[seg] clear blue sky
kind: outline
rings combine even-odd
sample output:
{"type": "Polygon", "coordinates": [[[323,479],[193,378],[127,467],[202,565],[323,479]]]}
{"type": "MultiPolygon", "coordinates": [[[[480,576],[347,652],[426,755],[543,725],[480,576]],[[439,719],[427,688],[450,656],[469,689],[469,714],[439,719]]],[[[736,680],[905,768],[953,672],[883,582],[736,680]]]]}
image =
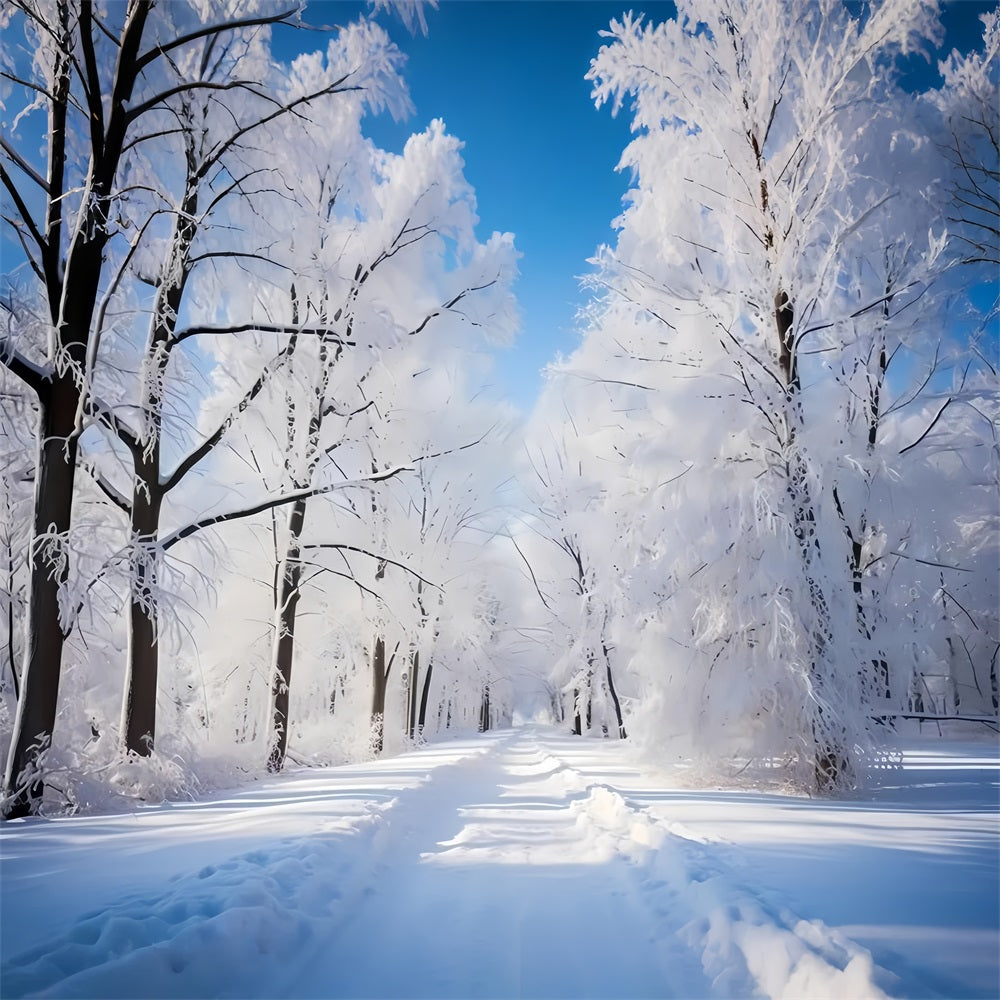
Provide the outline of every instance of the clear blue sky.
{"type": "MultiPolygon", "coordinates": [[[[521,255],[521,275],[516,290],[522,313],[523,329],[514,347],[497,355],[496,386],[503,394],[522,407],[530,407],[541,385],[540,369],[558,353],[569,353],[576,345],[575,313],[584,300],[577,278],[588,270],[587,260],[600,243],[614,240],[611,222],[619,212],[629,177],[614,170],[629,137],[628,115],[613,119],[608,108],[595,110],[584,75],[602,42],[598,33],[625,10],[643,11],[657,22],[674,15],[674,3],[616,0],[442,0],[437,10],[427,9],[428,36],[410,35],[395,18],[379,17],[408,58],[405,72],[416,112],[409,120],[395,124],[387,114],[371,120],[366,130],[383,147],[399,151],[409,133],[423,128],[433,118],[443,118],[450,132],[465,141],[466,176],[477,192],[481,238],[496,230],[513,232],[521,255]]],[[[946,4],[943,18],[947,34],[942,52],[981,46],[982,27],[977,16],[993,7],[991,2],[958,1],[946,4]]],[[[365,7],[364,3],[312,0],[306,18],[313,24],[343,23],[365,7]]],[[[936,67],[914,56],[910,63],[914,87],[926,86],[936,67]]],[[[298,46],[317,47],[317,37],[295,33],[298,46]]]]}
{"type": "MultiPolygon", "coordinates": [[[[367,131],[383,147],[399,151],[409,135],[441,117],[451,132],[465,142],[466,176],[476,190],[482,239],[495,230],[513,232],[522,257],[516,291],[522,314],[522,331],[514,347],[498,353],[495,383],[500,392],[525,409],[531,406],[541,385],[540,369],[559,353],[568,353],[577,345],[576,312],[584,300],[578,282],[598,244],[614,241],[613,222],[630,179],[614,169],[629,138],[628,115],[613,119],[608,108],[595,109],[584,76],[601,43],[599,32],[626,9],[642,10],[654,21],[673,16],[673,3],[662,0],[442,0],[437,10],[427,8],[428,36],[411,35],[397,19],[384,13],[379,17],[408,58],[405,73],[416,110],[410,119],[396,124],[386,113],[368,121],[367,131]]],[[[945,6],[946,40],[941,52],[981,46],[979,14],[992,8],[992,2],[958,0],[945,6]]],[[[311,0],[305,19],[314,26],[346,23],[368,8],[364,0],[311,0]]],[[[278,28],[274,41],[281,57],[325,46],[322,34],[278,28]]],[[[911,63],[914,86],[926,86],[935,66],[913,56],[911,63]]],[[[8,226],[3,229],[4,271],[20,256],[8,226]]]]}

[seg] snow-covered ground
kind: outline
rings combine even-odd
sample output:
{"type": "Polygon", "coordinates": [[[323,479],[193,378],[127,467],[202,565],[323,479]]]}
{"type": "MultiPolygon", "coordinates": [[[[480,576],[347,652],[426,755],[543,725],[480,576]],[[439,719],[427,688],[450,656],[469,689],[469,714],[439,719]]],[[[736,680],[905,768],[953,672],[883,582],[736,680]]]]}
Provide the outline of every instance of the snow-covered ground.
{"type": "Polygon", "coordinates": [[[872,794],[850,801],[819,801],[749,790],[690,790],[677,774],[633,765],[627,744],[571,738],[531,725],[357,766],[294,772],[207,800],[150,807],[132,814],[7,823],[2,830],[1,995],[77,997],[566,997],[895,996],[997,997],[1000,993],[998,786],[1000,754],[996,743],[913,742],[903,768],[872,794]]]}

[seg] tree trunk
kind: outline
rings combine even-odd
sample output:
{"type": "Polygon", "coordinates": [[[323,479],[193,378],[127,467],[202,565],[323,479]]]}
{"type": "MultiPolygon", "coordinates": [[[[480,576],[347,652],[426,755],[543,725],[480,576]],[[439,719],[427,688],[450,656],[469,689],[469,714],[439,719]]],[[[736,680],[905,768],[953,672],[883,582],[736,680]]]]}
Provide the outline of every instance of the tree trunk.
{"type": "Polygon", "coordinates": [[[592,706],[590,685],[589,681],[585,690],[574,688],[574,721],[572,733],[581,737],[585,732],[589,732],[592,722],[592,706]]]}
{"type": "Polygon", "coordinates": [[[483,689],[479,722],[479,732],[481,733],[489,731],[491,727],[490,698],[490,691],[489,684],[486,684],[483,689]]]}
{"type": "Polygon", "coordinates": [[[410,656],[410,668],[408,672],[408,682],[409,686],[408,697],[407,726],[408,739],[413,740],[416,734],[419,674],[419,650],[413,650],[410,656]]]}
{"type": "Polygon", "coordinates": [[[128,655],[121,721],[121,736],[125,751],[146,757],[152,753],[155,737],[159,647],[158,640],[157,582],[159,555],[156,548],[159,530],[159,519],[163,496],[158,480],[159,458],[158,437],[151,454],[136,471],[131,518],[133,557],[130,603],[128,655]]]}
{"type": "MultiPolygon", "coordinates": [[[[852,533],[848,532],[851,543],[851,571],[857,621],[859,634],[870,644],[874,634],[874,625],[870,623],[863,599],[863,578],[864,572],[862,564],[863,548],[862,544],[852,533]]],[[[871,660],[879,696],[888,700],[891,696],[889,666],[884,654],[880,650],[878,655],[871,660]]],[[[858,533],[863,536],[865,529],[864,517],[858,533]]]]}
{"type": "Polygon", "coordinates": [[[38,812],[44,787],[40,776],[33,773],[51,742],[56,717],[64,636],[58,596],[68,577],[67,540],[71,522],[73,491],[77,455],[76,416],[80,393],[70,372],[54,381],[40,405],[33,533],[29,552],[30,579],[21,688],[4,782],[5,818],[15,818],[38,812]]]}
{"type": "Polygon", "coordinates": [[[170,249],[161,272],[145,354],[148,370],[144,369],[140,406],[143,417],[142,428],[133,449],[133,489],[130,524],[133,553],[130,592],[129,644],[121,722],[121,738],[126,752],[148,757],[154,749],[158,674],[158,618],[156,581],[160,556],[156,548],[159,537],[160,514],[166,491],[161,482],[162,388],[169,363],[169,352],[190,271],[190,252],[197,230],[198,191],[193,150],[188,146],[184,197],[176,218],[170,249]]]}
{"type": "Polygon", "coordinates": [[[833,636],[828,605],[823,588],[815,569],[815,560],[821,551],[815,531],[815,514],[808,483],[805,459],[798,451],[793,433],[788,447],[790,452],[786,465],[789,498],[791,502],[793,531],[799,546],[803,573],[813,617],[807,636],[810,680],[819,702],[813,725],[813,771],[818,792],[831,791],[848,775],[848,760],[845,740],[824,711],[823,702],[829,690],[829,661],[833,636]]]}
{"type": "MultiPolygon", "coordinates": [[[[419,651],[415,648],[411,654],[409,675],[410,681],[408,708],[408,736],[411,740],[415,738],[418,724],[417,714],[419,673],[419,651]]],[[[416,589],[417,602],[420,615],[420,626],[417,633],[418,639],[423,636],[427,625],[428,615],[423,600],[423,582],[418,579],[416,589]]],[[[426,498],[425,493],[423,504],[421,531],[423,539],[427,521],[426,498]]]]}
{"type": "MultiPolygon", "coordinates": [[[[813,615],[808,634],[810,680],[820,700],[817,719],[813,720],[813,772],[819,792],[833,790],[846,774],[848,765],[847,751],[843,739],[837,737],[829,721],[820,725],[824,715],[822,703],[828,684],[828,668],[832,635],[829,608],[823,588],[815,569],[815,561],[820,552],[814,505],[809,486],[807,463],[798,443],[796,431],[801,420],[800,385],[794,327],[794,304],[784,289],[779,289],[774,296],[774,313],[779,365],[787,391],[785,421],[787,430],[785,472],[793,532],[798,543],[804,578],[813,615]]],[[[768,229],[768,243],[774,240],[768,229]]],[[[766,193],[763,206],[767,210],[766,193]]]]}
{"type": "Polygon", "coordinates": [[[611,666],[608,647],[604,644],[603,651],[606,664],[606,675],[609,693],[612,699],[615,710],[619,736],[623,740],[627,738],[626,730],[623,722],[623,718],[620,703],[614,683],[611,666]]]}
{"type": "Polygon", "coordinates": [[[290,689],[294,652],[294,633],[301,575],[301,538],[306,512],[306,498],[293,503],[289,516],[289,537],[279,590],[279,602],[276,611],[276,630],[272,680],[272,740],[267,765],[268,771],[275,773],[282,769],[287,750],[290,689]]]}
{"type": "Polygon", "coordinates": [[[590,731],[592,724],[592,674],[588,671],[585,688],[574,688],[574,719],[573,734],[581,736],[585,733],[590,731]]]}
{"type": "MultiPolygon", "coordinates": [[[[372,657],[373,695],[371,712],[372,744],[375,755],[381,754],[384,743],[384,723],[387,676],[384,636],[379,635],[374,638],[372,657]]],[[[380,559],[376,565],[375,581],[381,581],[385,576],[387,563],[380,559]]],[[[377,515],[377,502],[373,493],[372,500],[372,510],[373,516],[377,515]]],[[[377,471],[377,465],[373,462],[372,467],[373,473],[377,471]]]]}
{"type": "Polygon", "coordinates": [[[374,641],[372,657],[373,695],[371,711],[372,739],[373,750],[376,755],[381,754],[384,742],[383,733],[387,681],[385,665],[385,639],[379,635],[374,641]]]}
{"type": "MultiPolygon", "coordinates": [[[[68,577],[68,545],[78,448],[77,418],[85,389],[76,381],[86,374],[86,351],[101,272],[101,259],[106,236],[90,239],[78,235],[78,242],[71,248],[64,289],[64,316],[73,302],[73,322],[60,322],[58,332],[59,349],[65,352],[63,372],[45,385],[39,400],[38,458],[35,488],[33,531],[30,547],[30,582],[21,698],[15,720],[4,783],[5,817],[14,818],[39,811],[43,787],[40,776],[27,779],[25,772],[32,769],[51,742],[57,707],[64,634],[58,596],[68,577]]],[[[103,226],[100,206],[91,209],[95,226],[103,226]]],[[[97,190],[90,193],[95,205],[100,201],[97,190]]]]}
{"type": "Polygon", "coordinates": [[[990,662],[990,672],[989,676],[990,682],[991,702],[994,713],[996,713],[1000,707],[1000,688],[998,688],[997,661],[1000,650],[1000,644],[997,644],[990,662]]]}
{"type": "Polygon", "coordinates": [[[432,673],[433,661],[429,661],[426,668],[420,701],[417,729],[418,734],[422,734],[426,724],[426,717],[432,673]]]}
{"type": "MultiPolygon", "coordinates": [[[[22,686],[4,781],[4,816],[12,818],[39,811],[43,787],[41,778],[31,772],[50,743],[56,714],[64,637],[58,596],[68,576],[68,533],[70,528],[78,445],[77,420],[90,376],[87,354],[109,232],[107,224],[111,197],[130,119],[128,109],[137,75],[137,60],[150,4],[130,4],[119,43],[113,95],[105,128],[91,132],[90,169],[82,191],[83,212],[69,236],[65,262],[62,266],[66,122],[71,82],[71,54],[74,50],[68,5],[58,6],[60,31],[52,35],[57,47],[49,105],[50,137],[46,242],[42,261],[51,322],[56,331],[55,374],[39,388],[38,462],[35,489],[33,531],[30,547],[30,575],[22,686]]],[[[81,24],[91,16],[88,5],[80,9],[81,24]]]]}

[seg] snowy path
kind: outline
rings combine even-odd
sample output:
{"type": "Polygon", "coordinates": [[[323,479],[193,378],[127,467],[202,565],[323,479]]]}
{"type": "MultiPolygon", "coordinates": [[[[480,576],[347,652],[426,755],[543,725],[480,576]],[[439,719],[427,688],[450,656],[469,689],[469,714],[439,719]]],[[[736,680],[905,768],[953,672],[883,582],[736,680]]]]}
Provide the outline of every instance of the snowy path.
{"type": "Polygon", "coordinates": [[[717,997],[763,995],[776,997],[995,996],[998,990],[997,747],[986,745],[979,757],[915,756],[897,783],[869,801],[826,803],[752,792],[691,792],[628,762],[628,748],[612,742],[577,740],[531,727],[433,746],[399,758],[322,771],[299,771],[211,800],[145,809],[133,815],[8,824],[0,832],[0,942],[3,956],[0,995],[250,997],[717,997]]]}
{"type": "Polygon", "coordinates": [[[393,808],[393,832],[373,872],[373,880],[339,936],[322,944],[287,990],[290,996],[393,996],[438,997],[458,993],[468,997],[561,996],[644,997],[682,995],[709,990],[686,948],[663,958],[651,930],[655,923],[616,837],[600,838],[601,816],[582,810],[579,783],[532,738],[490,737],[491,753],[458,767],[438,770],[425,788],[393,808]],[[683,988],[672,994],[671,977],[683,988]]]}

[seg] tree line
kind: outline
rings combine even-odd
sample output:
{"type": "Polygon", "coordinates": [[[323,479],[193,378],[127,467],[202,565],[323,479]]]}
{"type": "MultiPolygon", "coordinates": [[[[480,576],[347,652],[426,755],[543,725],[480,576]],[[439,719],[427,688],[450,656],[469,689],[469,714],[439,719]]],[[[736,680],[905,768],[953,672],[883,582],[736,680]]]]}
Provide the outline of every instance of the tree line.
{"type": "Polygon", "coordinates": [[[568,652],[555,663],[555,710],[583,728],[620,729],[624,702],[632,731],[663,752],[674,740],[716,759],[738,756],[775,766],[802,787],[827,791],[850,786],[893,757],[883,736],[899,715],[996,717],[998,701],[997,385],[998,147],[998,13],[984,17],[981,48],[949,56],[915,83],[904,71],[939,46],[944,36],[935,5],[888,1],[856,9],[837,0],[800,3],[677,3],[677,17],[659,24],[627,13],[612,23],[589,74],[596,102],[631,116],[634,137],[620,163],[632,178],[614,245],[601,247],[589,283],[594,293],[578,350],[556,366],[527,440],[525,480],[533,502],[519,535],[542,613],[568,652]]]}
{"type": "MultiPolygon", "coordinates": [[[[5,219],[23,250],[25,265],[11,275],[3,302],[4,426],[12,460],[4,470],[8,695],[17,698],[4,786],[4,815],[36,813],[44,799],[65,675],[100,670],[122,676],[121,719],[89,718],[92,739],[107,736],[125,760],[151,756],[164,700],[161,659],[184,646],[184,609],[195,610],[217,581],[225,532],[246,522],[270,538],[268,554],[247,576],[269,582],[266,764],[280,771],[288,751],[293,670],[303,604],[332,596],[326,581],[349,581],[340,620],[364,620],[369,634],[350,651],[374,676],[375,697],[366,718],[380,747],[386,685],[394,663],[407,664],[414,693],[423,668],[423,696],[406,724],[411,735],[426,724],[435,645],[457,640],[441,623],[450,608],[439,570],[461,576],[463,534],[482,513],[482,497],[448,495],[462,465],[450,459],[503,433],[498,411],[470,403],[446,425],[438,409],[455,410],[469,393],[460,359],[486,340],[510,335],[515,254],[509,236],[476,240],[473,192],[462,176],[461,145],[436,121],[395,156],[377,148],[363,134],[366,113],[408,110],[399,52],[373,14],[337,31],[323,50],[280,66],[272,44],[275,32],[296,26],[299,11],[264,3],[221,8],[132,2],[108,11],[86,2],[12,3],[5,29],[13,53],[3,75],[21,102],[19,129],[44,136],[40,162],[4,138],[5,219]],[[23,457],[34,429],[34,462],[23,457]]],[[[452,683],[452,711],[476,712],[488,681],[469,669],[477,693],[470,708],[452,683]]],[[[329,677],[324,705],[331,715],[345,678],[329,677]]],[[[466,585],[486,602],[482,575],[466,585]]]]}

